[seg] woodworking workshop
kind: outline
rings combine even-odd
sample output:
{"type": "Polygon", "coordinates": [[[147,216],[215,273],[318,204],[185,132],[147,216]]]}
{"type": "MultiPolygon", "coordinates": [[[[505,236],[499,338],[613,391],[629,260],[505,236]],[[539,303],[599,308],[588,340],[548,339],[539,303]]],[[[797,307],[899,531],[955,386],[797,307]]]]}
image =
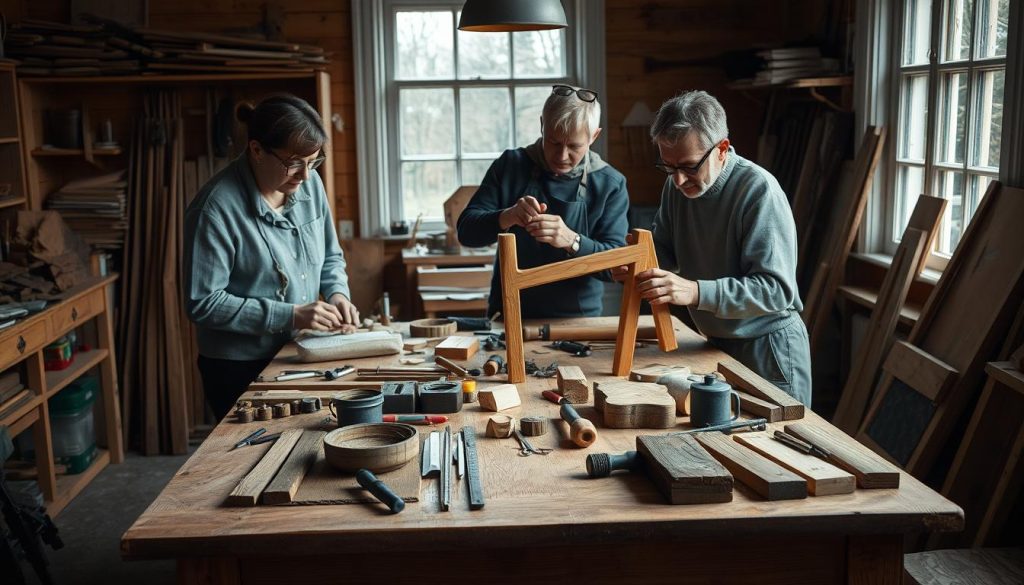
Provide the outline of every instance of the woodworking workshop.
{"type": "Polygon", "coordinates": [[[1024,25],[1022,0],[0,0],[0,585],[530,584],[647,585],[1024,585],[1024,25]]]}

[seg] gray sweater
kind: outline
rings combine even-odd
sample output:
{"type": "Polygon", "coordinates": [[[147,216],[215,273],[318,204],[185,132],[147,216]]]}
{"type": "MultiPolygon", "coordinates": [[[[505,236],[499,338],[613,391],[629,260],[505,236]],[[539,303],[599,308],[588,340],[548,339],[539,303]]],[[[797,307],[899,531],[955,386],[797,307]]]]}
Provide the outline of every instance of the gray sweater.
{"type": "Polygon", "coordinates": [[[260,194],[244,153],[202,187],[185,213],[183,274],[186,311],[190,319],[196,323],[199,353],[210,358],[249,360],[271,358],[292,336],[293,305],[315,302],[321,293],[327,300],[333,293],[349,294],[345,265],[320,177],[315,171],[290,198],[280,214],[271,210],[260,194]]]}
{"type": "Polygon", "coordinates": [[[688,199],[676,190],[670,177],[666,180],[653,228],[653,235],[660,267],[699,284],[699,305],[688,309],[702,333],[709,337],[732,338],[750,338],[759,337],[788,325],[803,308],[796,282],[797,240],[794,221],[787,198],[775,178],[765,170],[740,156],[730,146],[724,170],[707,192],[697,199],[688,199]]]}

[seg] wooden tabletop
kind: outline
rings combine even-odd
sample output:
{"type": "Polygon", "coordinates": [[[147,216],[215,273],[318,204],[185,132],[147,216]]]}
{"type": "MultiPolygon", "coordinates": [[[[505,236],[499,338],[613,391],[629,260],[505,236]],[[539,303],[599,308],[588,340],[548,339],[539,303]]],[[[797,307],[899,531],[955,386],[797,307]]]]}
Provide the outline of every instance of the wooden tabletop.
{"type": "MultiPolygon", "coordinates": [[[[588,449],[577,449],[566,439],[564,422],[553,423],[554,430],[532,442],[557,448],[547,456],[518,457],[515,440],[484,438],[486,421],[491,414],[473,403],[449,419],[453,433],[470,424],[476,429],[486,508],[469,511],[465,480],[453,482],[451,511],[439,512],[437,480],[423,480],[419,503],[410,503],[400,515],[389,515],[382,505],[331,505],[231,508],[222,505],[228,494],[269,448],[269,444],[231,450],[232,444],[262,424],[271,432],[299,426],[312,428],[322,423],[326,412],[245,424],[222,422],[177,473],[155,501],[122,537],[122,554],[127,558],[325,554],[336,549],[351,553],[391,550],[434,550],[603,543],[642,538],[676,538],[757,534],[899,534],[923,530],[959,530],[964,522],[962,510],[909,475],[902,474],[899,490],[857,490],[851,494],[767,503],[737,481],[732,503],[670,506],[645,476],[618,473],[605,479],[586,479],[585,457],[590,453],[634,451],[636,435],[668,431],[606,429],[598,422],[599,440],[588,449]]],[[[675,319],[679,350],[663,355],[656,346],[637,348],[635,366],[659,364],[689,365],[695,372],[713,371],[723,354],[675,319]]],[[[525,357],[543,364],[579,365],[591,381],[610,378],[612,349],[596,350],[591,357],[579,358],[543,347],[542,342],[526,342],[525,357]]],[[[554,379],[532,378],[519,386],[523,405],[504,412],[513,416],[544,416],[557,419],[558,407],[540,398],[540,392],[557,386],[554,379]]],[[[361,366],[398,364],[398,355],[345,361],[361,366]]],[[[615,324],[615,318],[572,319],[573,324],[615,324]]],[[[829,423],[809,411],[804,421],[823,426],[829,423]]],[[[505,381],[500,376],[481,379],[480,387],[505,381]]],[[[592,406],[581,406],[581,415],[597,420],[592,406]]],[[[469,363],[482,364],[487,352],[479,352],[469,363]]],[[[679,417],[679,430],[686,429],[686,417],[679,417]]],[[[640,326],[651,325],[650,317],[642,317],[640,326]]],[[[283,363],[273,363],[267,370],[279,370],[283,363]]],[[[421,434],[433,428],[419,427],[421,434]]]]}

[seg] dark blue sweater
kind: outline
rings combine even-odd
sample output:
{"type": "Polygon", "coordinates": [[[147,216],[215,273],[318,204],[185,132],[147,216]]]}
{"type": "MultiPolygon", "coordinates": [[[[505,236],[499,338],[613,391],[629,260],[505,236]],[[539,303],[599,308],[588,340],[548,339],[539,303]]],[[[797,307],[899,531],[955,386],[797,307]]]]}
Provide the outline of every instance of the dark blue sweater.
{"type": "MultiPolygon", "coordinates": [[[[623,246],[628,227],[627,214],[629,203],[625,177],[609,165],[588,174],[588,186],[584,198],[576,199],[581,178],[557,177],[541,169],[537,181],[540,193],[530,193],[549,206],[546,213],[561,216],[568,227],[582,236],[578,257],[623,246]]],[[[499,214],[524,195],[536,167],[523,148],[505,151],[489,168],[480,187],[458,220],[458,238],[463,245],[477,247],[494,244],[500,231],[499,214]]],[[[596,316],[602,313],[603,285],[596,274],[557,282],[521,291],[521,309],[523,318],[596,316]]],[[[564,260],[571,257],[566,251],[536,241],[521,227],[515,226],[508,231],[516,236],[519,268],[529,268],[564,260]]],[[[499,258],[495,263],[489,300],[488,316],[502,310],[499,258]]]]}

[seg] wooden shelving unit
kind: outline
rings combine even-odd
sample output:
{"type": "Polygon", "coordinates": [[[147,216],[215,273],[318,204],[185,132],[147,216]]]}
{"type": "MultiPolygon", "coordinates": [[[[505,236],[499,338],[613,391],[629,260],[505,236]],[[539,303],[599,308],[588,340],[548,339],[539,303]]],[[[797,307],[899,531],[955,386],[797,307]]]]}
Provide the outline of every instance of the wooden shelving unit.
{"type": "Polygon", "coordinates": [[[5,104],[0,110],[0,221],[12,221],[11,215],[19,209],[25,208],[28,202],[28,186],[26,176],[26,167],[23,152],[21,125],[21,114],[14,63],[0,59],[0,103],[5,104]]]}
{"type": "Polygon", "coordinates": [[[3,331],[0,335],[0,371],[18,367],[24,367],[26,387],[33,393],[32,398],[0,418],[0,426],[7,426],[13,436],[31,429],[36,457],[37,476],[49,513],[56,516],[106,465],[124,461],[119,393],[117,384],[111,315],[111,285],[118,277],[113,276],[96,277],[66,293],[63,300],[3,331]],[[98,367],[101,390],[93,411],[103,414],[97,417],[97,442],[101,447],[91,465],[79,474],[57,476],[54,458],[48,400],[81,376],[98,367]],[[43,348],[72,330],[88,323],[96,329],[96,349],[77,353],[73,363],[64,370],[44,371],[43,348]]]}

